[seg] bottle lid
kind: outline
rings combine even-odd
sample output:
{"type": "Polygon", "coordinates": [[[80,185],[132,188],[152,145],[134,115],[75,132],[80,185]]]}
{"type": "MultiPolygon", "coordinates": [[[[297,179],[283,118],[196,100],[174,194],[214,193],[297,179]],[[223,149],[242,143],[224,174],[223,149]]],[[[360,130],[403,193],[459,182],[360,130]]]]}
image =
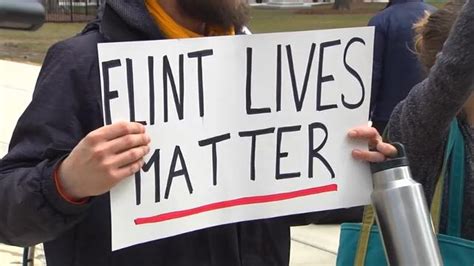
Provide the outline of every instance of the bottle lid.
{"type": "Polygon", "coordinates": [[[396,156],[394,157],[389,158],[383,162],[377,163],[371,163],[370,165],[372,174],[390,169],[400,167],[409,166],[409,163],[404,146],[400,143],[391,143],[397,150],[398,152],[396,156]]]}

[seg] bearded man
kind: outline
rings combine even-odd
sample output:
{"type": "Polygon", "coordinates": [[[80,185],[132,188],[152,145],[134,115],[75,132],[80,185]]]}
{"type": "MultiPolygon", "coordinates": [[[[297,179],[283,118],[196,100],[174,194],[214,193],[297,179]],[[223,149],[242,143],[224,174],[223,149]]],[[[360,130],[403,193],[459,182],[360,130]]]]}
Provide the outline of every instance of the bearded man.
{"type": "Polygon", "coordinates": [[[282,220],[265,220],[219,226],[111,252],[111,236],[109,190],[117,184],[138,171],[143,165],[143,158],[149,151],[150,138],[141,124],[123,122],[104,127],[101,104],[101,91],[98,61],[97,44],[104,42],[135,41],[222,35],[241,34],[248,17],[248,10],[244,0],[107,0],[102,19],[91,24],[78,36],[55,44],[48,52],[37,82],[32,102],[19,120],[12,138],[8,155],[0,161],[0,242],[20,246],[29,246],[44,242],[46,257],[48,266],[148,266],[232,265],[259,266],[289,265],[289,226],[282,220]]]}

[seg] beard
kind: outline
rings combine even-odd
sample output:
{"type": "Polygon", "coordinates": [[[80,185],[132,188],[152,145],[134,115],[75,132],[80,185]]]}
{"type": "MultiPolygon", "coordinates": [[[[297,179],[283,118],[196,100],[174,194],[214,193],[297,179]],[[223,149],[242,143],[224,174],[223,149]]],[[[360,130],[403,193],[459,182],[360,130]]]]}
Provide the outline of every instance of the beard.
{"type": "Polygon", "coordinates": [[[224,27],[225,28],[229,28],[233,26],[237,29],[240,29],[245,26],[249,19],[249,8],[245,0],[177,0],[178,5],[185,14],[193,18],[203,22],[208,25],[224,27]]]}

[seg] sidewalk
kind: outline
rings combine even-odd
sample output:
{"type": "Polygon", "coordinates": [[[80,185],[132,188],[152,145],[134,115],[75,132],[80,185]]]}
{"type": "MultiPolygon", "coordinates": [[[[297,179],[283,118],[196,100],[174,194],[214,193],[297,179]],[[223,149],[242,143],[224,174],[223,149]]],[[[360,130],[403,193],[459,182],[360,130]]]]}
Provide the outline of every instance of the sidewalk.
{"type": "MultiPolygon", "coordinates": [[[[39,71],[41,67],[32,65],[16,63],[0,60],[0,158],[2,158],[7,152],[10,139],[17,121],[20,116],[30,101],[39,71]]],[[[13,265],[21,265],[23,252],[22,248],[13,247],[0,244],[0,266],[13,265]]],[[[44,266],[44,257],[42,247],[38,246],[35,255],[35,266],[44,266]]]]}
{"type": "Polygon", "coordinates": [[[0,60],[0,141],[0,158],[4,156],[8,149],[8,145],[15,125],[18,119],[30,101],[40,68],[39,66],[17,63],[0,60]]]}
{"type": "MultiPolygon", "coordinates": [[[[9,142],[16,122],[30,101],[36,80],[39,73],[39,66],[30,65],[0,60],[0,158],[4,156],[7,152],[9,142]]],[[[291,233],[292,238],[291,259],[291,266],[334,265],[335,265],[337,249],[339,244],[339,225],[308,225],[310,226],[296,227],[292,228],[291,233]]],[[[17,265],[21,263],[23,249],[19,248],[4,246],[0,244],[0,266],[7,265],[17,265]]],[[[44,259],[41,247],[37,249],[35,256],[35,266],[43,266],[44,259]]]]}

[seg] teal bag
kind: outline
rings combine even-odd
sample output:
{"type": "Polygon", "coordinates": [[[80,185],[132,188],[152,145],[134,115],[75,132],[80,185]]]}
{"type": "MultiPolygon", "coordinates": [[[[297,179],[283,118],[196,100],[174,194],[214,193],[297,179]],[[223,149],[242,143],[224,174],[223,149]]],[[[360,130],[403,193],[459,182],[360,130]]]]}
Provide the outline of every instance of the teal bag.
{"type": "MultiPolygon", "coordinates": [[[[442,198],[445,179],[449,171],[449,189],[447,231],[447,235],[438,234],[438,242],[445,266],[469,265],[468,266],[474,265],[474,241],[472,241],[460,238],[463,203],[465,159],[464,152],[464,141],[457,120],[454,120],[451,125],[442,171],[437,183],[431,207],[431,212],[435,228],[438,233],[441,214],[442,198]]],[[[387,265],[387,263],[382,242],[375,220],[375,214],[371,206],[367,206],[364,211],[363,221],[362,224],[342,224],[341,229],[340,242],[336,264],[339,266],[354,265],[359,266],[380,266],[387,265]]]]}
{"type": "MultiPolygon", "coordinates": [[[[337,265],[365,265],[370,266],[374,265],[381,266],[387,265],[387,263],[382,243],[377,226],[373,226],[370,232],[370,236],[368,242],[368,247],[363,264],[356,264],[356,254],[361,227],[361,224],[342,224],[341,229],[340,244],[337,259],[337,265]]],[[[446,235],[438,234],[438,242],[445,266],[465,265],[469,266],[474,264],[474,242],[472,241],[446,235]]]]}

